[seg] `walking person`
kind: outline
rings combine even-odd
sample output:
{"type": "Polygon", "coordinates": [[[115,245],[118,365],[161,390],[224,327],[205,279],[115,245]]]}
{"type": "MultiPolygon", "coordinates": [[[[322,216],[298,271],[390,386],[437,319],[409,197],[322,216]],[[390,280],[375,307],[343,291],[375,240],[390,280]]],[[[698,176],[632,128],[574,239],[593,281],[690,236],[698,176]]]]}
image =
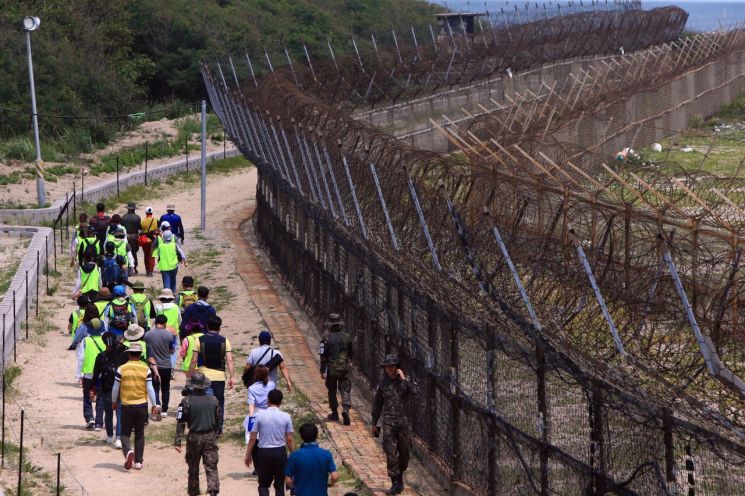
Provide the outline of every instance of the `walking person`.
{"type": "Polygon", "coordinates": [[[174,301],[174,293],[168,288],[164,288],[160,293],[158,298],[159,302],[155,309],[156,315],[164,315],[167,320],[167,326],[173,329],[179,329],[182,321],[182,318],[180,310],[178,306],[174,301]]]}
{"type": "Polygon", "coordinates": [[[104,329],[101,319],[92,319],[87,328],[88,335],[82,341],[78,349],[78,362],[82,366],[79,374],[82,378],[83,400],[83,411],[87,430],[100,430],[103,425],[104,406],[101,396],[100,384],[93,380],[95,362],[98,355],[106,349],[102,337],[104,329]],[[95,402],[95,417],[93,411],[93,402],[95,402]]]}
{"type": "Polygon", "coordinates": [[[170,226],[173,233],[180,241],[182,245],[184,242],[184,229],[182,221],[180,216],[174,213],[176,208],[174,204],[168,204],[166,208],[168,214],[162,215],[159,221],[161,225],[166,221],[170,226]]]}
{"type": "Polygon", "coordinates": [[[186,255],[176,241],[172,232],[166,230],[162,236],[153,243],[153,249],[152,253],[153,257],[157,259],[157,264],[161,274],[164,288],[168,288],[174,293],[176,292],[178,265],[182,263],[187,267],[186,255]]]}
{"type": "Polygon", "coordinates": [[[74,336],[78,328],[83,322],[83,318],[86,308],[90,303],[89,298],[85,295],[78,296],[76,301],[78,308],[72,311],[68,320],[68,332],[74,336]]]}
{"type": "Polygon", "coordinates": [[[108,240],[105,244],[105,252],[102,261],[101,273],[102,285],[112,290],[116,285],[125,284],[127,281],[126,273],[128,264],[125,257],[117,253],[117,249],[115,243],[108,240]]]}
{"type": "Polygon", "coordinates": [[[352,337],[343,330],[343,320],[339,314],[331,313],[326,326],[329,332],[322,340],[320,346],[320,369],[321,375],[325,380],[325,384],[327,388],[329,405],[331,412],[327,418],[331,421],[339,421],[337,391],[340,393],[342,402],[342,416],[344,425],[350,425],[351,392],[350,367],[350,360],[352,356],[352,337]]]}
{"type": "Polygon", "coordinates": [[[404,374],[396,355],[390,354],[385,356],[381,366],[384,370],[383,377],[376,390],[373,402],[371,434],[377,438],[379,434],[378,422],[382,415],[383,425],[383,448],[386,454],[388,474],[392,482],[392,487],[385,493],[391,495],[400,494],[404,491],[403,475],[408,466],[411,449],[411,422],[408,416],[408,401],[420,392],[417,384],[404,374]]]}
{"type": "Polygon", "coordinates": [[[152,277],[155,265],[155,260],[152,256],[152,245],[158,233],[158,222],[153,216],[153,211],[152,207],[147,207],[145,210],[145,218],[141,220],[139,244],[141,245],[143,252],[143,264],[144,264],[147,277],[152,277]]]}
{"type": "Polygon", "coordinates": [[[270,496],[269,488],[273,486],[275,490],[275,496],[284,495],[285,470],[287,461],[287,449],[291,453],[295,450],[292,421],[290,415],[280,410],[283,399],[283,393],[279,390],[275,389],[268,394],[269,407],[265,410],[259,411],[252,428],[250,437],[245,456],[245,464],[249,469],[254,460],[254,449],[256,448],[255,459],[259,485],[258,492],[259,496],[270,496]]]}
{"type": "Polygon", "coordinates": [[[133,272],[135,262],[131,250],[127,237],[128,236],[125,228],[121,224],[114,230],[113,237],[109,237],[114,244],[116,254],[121,256],[126,260],[126,265],[124,273],[125,277],[125,281],[128,280],[129,275],[133,272]]]}
{"type": "Polygon", "coordinates": [[[196,496],[201,494],[199,486],[199,471],[200,459],[203,461],[207,480],[207,491],[210,496],[218,495],[220,487],[218,472],[218,451],[217,436],[219,427],[222,423],[223,413],[215,397],[206,394],[206,390],[210,387],[210,381],[203,373],[195,372],[190,379],[191,394],[184,397],[180,403],[176,415],[177,427],[174,445],[177,452],[181,453],[181,445],[185,427],[188,426],[187,442],[185,459],[188,465],[188,487],[187,492],[189,496],[196,496]]]}
{"type": "Polygon", "coordinates": [[[79,216],[79,225],[74,229],[73,236],[71,236],[70,253],[71,260],[70,263],[70,267],[74,267],[77,259],[78,248],[83,238],[87,236],[89,230],[88,217],[87,213],[81,213],[79,216]]]}
{"type": "MultiPolygon", "coordinates": [[[[281,352],[271,347],[272,335],[268,330],[264,329],[259,334],[258,338],[260,346],[252,350],[247,356],[244,374],[248,373],[250,368],[260,365],[267,365],[269,369],[269,378],[272,382],[277,383],[277,367],[280,370],[284,379],[288,392],[292,392],[292,382],[288,371],[284,363],[284,359],[281,352]]],[[[248,377],[249,382],[253,382],[253,378],[248,377]]]]}
{"type": "Polygon", "coordinates": [[[141,281],[135,281],[132,285],[133,294],[128,297],[134,307],[137,319],[137,324],[147,332],[151,329],[150,321],[157,316],[155,306],[151,299],[145,294],[145,284],[141,281]]]}
{"type": "Polygon", "coordinates": [[[152,375],[149,367],[140,360],[142,349],[139,343],[132,343],[128,350],[128,361],[117,369],[112,395],[114,410],[121,402],[121,439],[122,449],[125,459],[124,469],[128,471],[132,469],[141,470],[143,466],[144,456],[144,430],[148,417],[148,399],[153,406],[151,411],[155,416],[159,411],[159,407],[155,406],[155,395],[152,383],[152,375]],[[133,430],[135,438],[134,449],[132,451],[131,438],[133,430]]]}
{"type": "Polygon", "coordinates": [[[161,417],[167,417],[169,408],[170,390],[170,385],[172,373],[172,363],[171,359],[177,347],[177,341],[174,335],[166,328],[167,318],[163,315],[158,315],[155,319],[155,324],[154,328],[145,334],[143,338],[147,345],[147,353],[148,361],[152,367],[157,368],[157,374],[154,378],[153,384],[155,393],[156,404],[161,406],[161,417]]]}
{"type": "Polygon", "coordinates": [[[244,421],[244,426],[246,433],[246,443],[248,443],[250,438],[250,433],[254,422],[257,411],[268,408],[268,393],[276,389],[276,385],[269,377],[269,369],[263,365],[258,365],[255,370],[255,375],[256,381],[248,389],[248,403],[249,411],[248,415],[244,421]]]}
{"type": "Polygon", "coordinates": [[[98,264],[99,260],[98,243],[90,238],[84,238],[78,247],[79,257],[79,267],[77,273],[76,283],[73,292],[73,297],[76,298],[81,295],[86,295],[90,300],[94,299],[102,287],[102,283],[101,270],[98,264]]]}
{"type": "Polygon", "coordinates": [[[198,300],[194,303],[190,305],[184,310],[179,329],[182,330],[184,324],[199,321],[206,329],[209,318],[216,315],[216,309],[208,303],[209,295],[209,288],[200,285],[197,290],[197,294],[198,300]]]}
{"type": "Polygon", "coordinates": [[[193,288],[194,284],[193,276],[184,276],[182,280],[182,290],[177,293],[177,303],[182,314],[191,305],[198,301],[198,296],[193,288]]]}
{"type": "Polygon", "coordinates": [[[126,229],[127,239],[133,259],[133,273],[137,275],[138,271],[139,236],[141,229],[141,220],[140,216],[136,214],[136,205],[133,201],[127,204],[127,212],[121,219],[122,226],[126,229]]]}
{"type": "Polygon", "coordinates": [[[97,203],[96,208],[96,214],[89,219],[89,225],[96,233],[96,237],[99,244],[99,253],[103,253],[104,245],[107,235],[111,219],[105,212],[105,203],[97,203]]]}
{"type": "MultiPolygon", "coordinates": [[[[211,389],[214,395],[218,400],[221,410],[224,412],[226,381],[228,390],[233,388],[235,375],[231,344],[229,340],[219,333],[223,320],[217,316],[211,316],[207,323],[207,332],[198,338],[198,346],[190,363],[191,371],[198,370],[211,380],[211,389]]],[[[220,424],[218,434],[222,435],[222,426],[220,424]]]]}
{"type": "Polygon", "coordinates": [[[119,413],[117,409],[117,437],[114,436],[113,407],[112,393],[115,381],[117,369],[128,360],[127,350],[119,341],[114,333],[107,331],[102,336],[106,349],[97,356],[94,367],[93,379],[96,383],[100,382],[104,413],[104,420],[107,442],[121,449],[121,442],[119,439],[118,433],[120,426],[119,413]]]}
{"type": "Polygon", "coordinates": [[[205,329],[200,322],[193,322],[195,323],[190,323],[185,326],[185,334],[183,338],[179,353],[179,355],[182,359],[182,370],[187,378],[190,377],[192,368],[191,365],[194,360],[194,354],[199,346],[199,339],[204,333],[205,329]]]}
{"type": "Polygon", "coordinates": [[[328,496],[328,487],[333,487],[339,479],[337,469],[330,451],[319,447],[317,443],[318,429],[314,424],[306,423],[299,427],[299,433],[303,442],[299,449],[293,452],[289,457],[285,470],[285,484],[294,491],[295,496],[328,496]]]}
{"type": "Polygon", "coordinates": [[[126,288],[122,285],[115,285],[111,292],[113,297],[111,301],[107,304],[102,313],[102,319],[106,323],[109,330],[119,335],[123,335],[130,325],[137,323],[137,315],[135,307],[126,295],[126,288]]]}

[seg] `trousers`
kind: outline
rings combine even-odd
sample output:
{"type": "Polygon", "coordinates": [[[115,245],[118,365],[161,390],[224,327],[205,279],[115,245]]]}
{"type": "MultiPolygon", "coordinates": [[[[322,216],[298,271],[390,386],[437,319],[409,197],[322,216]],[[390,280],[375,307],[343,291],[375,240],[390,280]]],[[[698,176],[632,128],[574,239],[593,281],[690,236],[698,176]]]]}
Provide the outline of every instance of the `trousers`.
{"type": "Polygon", "coordinates": [[[188,465],[188,496],[196,496],[200,494],[199,481],[199,474],[200,460],[203,462],[207,480],[207,492],[213,492],[214,491],[219,492],[220,487],[217,467],[219,458],[217,439],[215,432],[198,433],[190,431],[187,437],[186,452],[185,458],[188,465]]]}
{"type": "Polygon", "coordinates": [[[383,448],[386,455],[387,463],[387,469],[389,477],[393,479],[402,476],[409,464],[411,448],[411,432],[409,426],[398,426],[384,425],[383,432],[383,448]]]}
{"type": "Polygon", "coordinates": [[[330,376],[332,374],[328,374],[325,381],[328,392],[328,399],[330,408],[332,412],[337,412],[338,408],[337,391],[340,392],[343,411],[349,413],[351,406],[351,380],[347,377],[339,378],[330,376]]]}
{"type": "Polygon", "coordinates": [[[153,273],[155,265],[155,260],[152,256],[152,241],[150,241],[142,246],[143,255],[143,259],[146,270],[146,274],[150,275],[153,273]]]}
{"type": "Polygon", "coordinates": [[[94,383],[92,379],[83,378],[83,411],[86,423],[93,420],[97,428],[103,426],[104,408],[104,402],[102,398],[101,386],[94,383]],[[94,389],[96,393],[95,418],[93,412],[93,403],[90,398],[89,394],[91,389],[94,389]]]}
{"type": "Polygon", "coordinates": [[[125,456],[131,449],[131,438],[132,432],[134,429],[135,442],[134,447],[136,463],[142,463],[144,455],[144,434],[145,424],[148,419],[148,405],[146,403],[141,405],[122,405],[121,424],[121,435],[122,451],[125,456]]]}
{"type": "Polygon", "coordinates": [[[162,409],[162,412],[167,412],[170,396],[171,368],[158,368],[159,379],[154,378],[153,383],[153,387],[155,391],[156,400],[156,404],[161,405],[162,409]]]}
{"type": "Polygon", "coordinates": [[[176,294],[178,266],[174,269],[165,271],[161,271],[162,280],[164,289],[170,288],[173,293],[176,294]]]}
{"type": "Polygon", "coordinates": [[[285,496],[284,488],[285,468],[287,460],[286,448],[285,446],[273,448],[258,448],[255,458],[255,464],[258,475],[258,482],[259,486],[258,491],[259,496],[270,496],[269,488],[273,485],[275,492],[275,496],[285,496]]]}
{"type": "Polygon", "coordinates": [[[134,268],[137,269],[138,267],[138,257],[139,247],[138,240],[139,236],[136,234],[128,234],[127,236],[129,247],[130,245],[130,250],[132,254],[134,262],[134,268]]]}
{"type": "MultiPolygon", "coordinates": [[[[217,399],[221,409],[223,413],[223,420],[225,416],[225,412],[224,408],[225,400],[224,396],[225,392],[225,381],[212,381],[210,386],[206,392],[209,395],[213,395],[217,399]]],[[[222,432],[223,428],[223,424],[219,426],[219,431],[222,432]]]]}

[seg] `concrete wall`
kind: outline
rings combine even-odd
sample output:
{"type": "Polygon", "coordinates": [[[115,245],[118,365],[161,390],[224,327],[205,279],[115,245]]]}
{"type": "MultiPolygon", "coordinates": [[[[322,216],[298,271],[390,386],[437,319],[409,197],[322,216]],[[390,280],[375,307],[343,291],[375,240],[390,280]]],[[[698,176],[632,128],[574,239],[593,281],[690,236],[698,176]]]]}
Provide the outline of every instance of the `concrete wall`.
{"type": "MultiPolygon", "coordinates": [[[[53,202],[51,207],[36,209],[0,209],[0,221],[10,224],[35,223],[52,221],[56,218],[66,201],[65,197],[61,197],[53,202]]],[[[117,190],[116,179],[112,179],[87,188],[83,192],[77,191],[77,201],[83,200],[91,202],[116,195],[117,190]]],[[[171,175],[187,171],[187,159],[181,159],[173,162],[150,168],[147,176],[149,181],[155,181],[162,180],[171,175]]],[[[145,174],[144,170],[120,175],[119,188],[122,191],[134,185],[145,183],[145,174]]],[[[198,155],[188,160],[188,172],[200,173],[200,159],[198,155]]],[[[207,163],[223,158],[223,151],[217,151],[207,155],[207,163]]],[[[240,155],[238,149],[234,148],[226,151],[225,157],[232,157],[240,155]]],[[[72,191],[68,195],[72,197],[72,191]]]]}
{"type": "Polygon", "coordinates": [[[0,316],[3,333],[0,337],[5,349],[0,348],[0,354],[3,360],[2,367],[4,371],[6,361],[12,361],[15,339],[25,336],[25,328],[24,324],[27,319],[26,307],[32,316],[36,307],[32,304],[36,301],[37,287],[39,292],[46,291],[46,285],[42,285],[47,259],[53,255],[52,228],[29,226],[14,226],[0,225],[0,236],[23,237],[32,238],[25,254],[0,305],[0,316]]]}

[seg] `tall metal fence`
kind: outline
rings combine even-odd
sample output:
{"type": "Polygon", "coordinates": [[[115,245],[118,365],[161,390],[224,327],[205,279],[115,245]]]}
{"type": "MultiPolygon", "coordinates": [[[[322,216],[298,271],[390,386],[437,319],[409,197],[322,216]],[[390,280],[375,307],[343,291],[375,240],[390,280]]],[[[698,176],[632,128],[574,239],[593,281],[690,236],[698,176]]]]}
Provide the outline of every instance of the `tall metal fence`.
{"type": "MultiPolygon", "coordinates": [[[[379,361],[384,354],[395,350],[422,387],[421,397],[410,405],[415,434],[452,477],[480,494],[739,494],[745,480],[745,450],[740,433],[704,407],[691,408],[684,396],[664,397],[631,368],[613,368],[600,359],[567,345],[559,333],[544,331],[516,308],[517,302],[482,280],[478,293],[452,269],[457,263],[478,271],[466,232],[479,226],[460,216],[455,202],[402,167],[375,169],[386,152],[386,140],[350,118],[345,142],[337,147],[316,130],[267,115],[238,92],[231,92],[205,68],[203,72],[211,101],[234,142],[259,168],[256,221],[259,234],[286,280],[311,311],[323,315],[332,310],[343,312],[356,346],[355,365],[373,386],[379,379],[379,361]],[[444,228],[434,231],[433,219],[456,228],[447,242],[455,251],[444,251],[444,228]],[[372,149],[357,144],[365,139],[370,132],[372,149]],[[400,189],[392,182],[403,175],[404,185],[400,189]]],[[[430,156],[410,150],[390,150],[392,163],[406,164],[418,157],[431,168],[439,166],[430,156]]],[[[339,116],[309,98],[303,110],[328,126],[339,116]]],[[[495,271],[515,274],[498,228],[489,229],[496,237],[493,252],[506,255],[495,271]]]]}

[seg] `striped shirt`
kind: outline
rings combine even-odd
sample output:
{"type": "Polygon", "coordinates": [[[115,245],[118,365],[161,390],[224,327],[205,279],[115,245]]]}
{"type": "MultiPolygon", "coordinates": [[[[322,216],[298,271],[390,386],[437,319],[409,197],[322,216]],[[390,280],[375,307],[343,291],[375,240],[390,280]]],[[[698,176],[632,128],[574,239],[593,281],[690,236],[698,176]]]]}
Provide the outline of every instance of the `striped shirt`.
{"type": "Polygon", "coordinates": [[[148,389],[152,387],[152,378],[150,368],[141,361],[134,361],[130,360],[118,368],[115,377],[116,383],[119,387],[120,404],[125,405],[139,405],[148,403],[148,389]]]}

